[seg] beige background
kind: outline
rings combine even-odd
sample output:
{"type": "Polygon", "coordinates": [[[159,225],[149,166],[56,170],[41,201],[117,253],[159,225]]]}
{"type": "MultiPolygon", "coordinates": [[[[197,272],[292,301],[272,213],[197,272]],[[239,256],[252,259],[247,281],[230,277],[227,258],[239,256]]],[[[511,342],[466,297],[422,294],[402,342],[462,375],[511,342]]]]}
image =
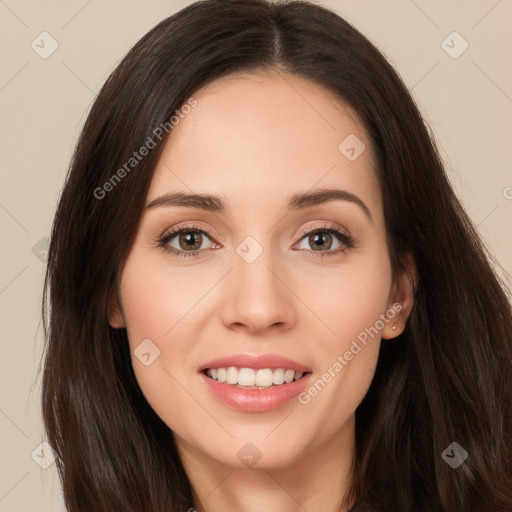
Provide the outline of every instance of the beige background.
{"type": "MultiPolygon", "coordinates": [[[[0,512],[55,512],[64,510],[55,464],[42,468],[51,462],[49,450],[39,446],[43,439],[40,417],[40,383],[35,374],[42,346],[39,312],[44,264],[44,238],[48,236],[57,200],[76,139],[94,96],[123,54],[156,23],[191,2],[187,0],[102,0],[55,0],[43,2],[32,0],[0,0],[0,37],[2,52],[0,71],[1,153],[0,221],[2,244],[0,271],[0,298],[2,335],[0,417],[1,468],[0,473],[0,512]],[[51,38],[40,33],[48,32],[59,45],[56,51],[44,59],[39,54],[51,48],[51,38]]],[[[512,177],[510,172],[512,157],[512,79],[510,69],[512,41],[512,2],[508,0],[388,0],[326,0],[321,2],[342,14],[383,50],[402,75],[435,133],[454,186],[492,252],[508,274],[512,271],[512,177]],[[465,47],[462,39],[449,35],[456,30],[470,46],[457,58],[450,57],[465,47]]]]}

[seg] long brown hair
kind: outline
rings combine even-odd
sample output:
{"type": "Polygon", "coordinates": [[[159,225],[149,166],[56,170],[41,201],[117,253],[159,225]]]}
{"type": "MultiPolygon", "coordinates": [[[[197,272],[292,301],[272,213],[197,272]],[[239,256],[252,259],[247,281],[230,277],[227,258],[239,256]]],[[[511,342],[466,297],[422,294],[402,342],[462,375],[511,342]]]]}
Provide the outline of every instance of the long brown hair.
{"type": "Polygon", "coordinates": [[[78,142],[56,212],[51,237],[42,308],[45,345],[42,403],[44,427],[56,454],[65,503],[69,512],[182,512],[194,506],[191,486],[178,455],[171,431],[148,405],[133,372],[126,330],[110,328],[106,318],[110,295],[116,293],[119,276],[140,218],[155,166],[167,136],[167,129],[148,154],[129,169],[126,165],[159,126],[168,126],[170,117],[202,86],[229,73],[278,70],[302,76],[322,86],[353,108],[365,125],[376,154],[392,264],[399,269],[404,253],[413,255],[418,274],[414,304],[404,332],[392,342],[383,342],[373,383],[356,412],[356,456],[353,462],[352,511],[512,511],[512,318],[507,294],[473,225],[450,186],[434,142],[406,87],[381,53],[351,25],[324,7],[303,1],[276,3],[265,0],[206,0],[192,4],[158,24],[131,49],[105,83],[93,105],[78,142]],[[442,452],[455,441],[470,455],[456,470],[443,460],[442,452]]]}

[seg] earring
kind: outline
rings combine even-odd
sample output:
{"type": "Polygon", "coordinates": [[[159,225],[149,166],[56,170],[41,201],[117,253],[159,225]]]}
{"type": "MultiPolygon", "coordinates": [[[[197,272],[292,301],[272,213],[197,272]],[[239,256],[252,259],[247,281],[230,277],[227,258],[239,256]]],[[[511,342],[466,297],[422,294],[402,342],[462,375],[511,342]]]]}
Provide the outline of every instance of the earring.
{"type": "Polygon", "coordinates": [[[392,330],[396,330],[397,326],[397,324],[395,324],[392,328],[392,330]]]}

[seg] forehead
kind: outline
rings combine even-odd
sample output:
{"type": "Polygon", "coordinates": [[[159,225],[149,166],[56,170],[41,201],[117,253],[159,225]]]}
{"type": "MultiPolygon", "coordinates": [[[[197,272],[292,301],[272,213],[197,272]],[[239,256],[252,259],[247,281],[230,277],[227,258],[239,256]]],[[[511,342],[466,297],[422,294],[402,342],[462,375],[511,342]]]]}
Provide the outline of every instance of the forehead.
{"type": "Polygon", "coordinates": [[[353,110],[320,86],[306,79],[280,71],[269,75],[243,74],[231,75],[212,82],[192,95],[198,103],[173,127],[156,168],[147,199],[172,191],[216,194],[228,198],[229,205],[253,209],[255,213],[261,212],[261,201],[281,203],[295,192],[303,192],[316,188],[343,188],[362,197],[378,213],[381,206],[380,193],[374,165],[373,151],[365,129],[353,110]]]}

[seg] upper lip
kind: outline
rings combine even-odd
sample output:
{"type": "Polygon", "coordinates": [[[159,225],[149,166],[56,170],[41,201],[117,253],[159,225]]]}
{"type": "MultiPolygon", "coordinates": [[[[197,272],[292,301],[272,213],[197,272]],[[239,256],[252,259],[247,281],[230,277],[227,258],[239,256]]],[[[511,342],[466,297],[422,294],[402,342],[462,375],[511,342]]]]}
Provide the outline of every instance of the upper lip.
{"type": "Polygon", "coordinates": [[[225,368],[230,367],[260,369],[268,368],[273,369],[281,368],[298,371],[305,373],[311,371],[309,368],[289,358],[274,354],[265,354],[257,356],[246,354],[237,354],[212,360],[200,366],[199,372],[213,368],[225,368]]]}

